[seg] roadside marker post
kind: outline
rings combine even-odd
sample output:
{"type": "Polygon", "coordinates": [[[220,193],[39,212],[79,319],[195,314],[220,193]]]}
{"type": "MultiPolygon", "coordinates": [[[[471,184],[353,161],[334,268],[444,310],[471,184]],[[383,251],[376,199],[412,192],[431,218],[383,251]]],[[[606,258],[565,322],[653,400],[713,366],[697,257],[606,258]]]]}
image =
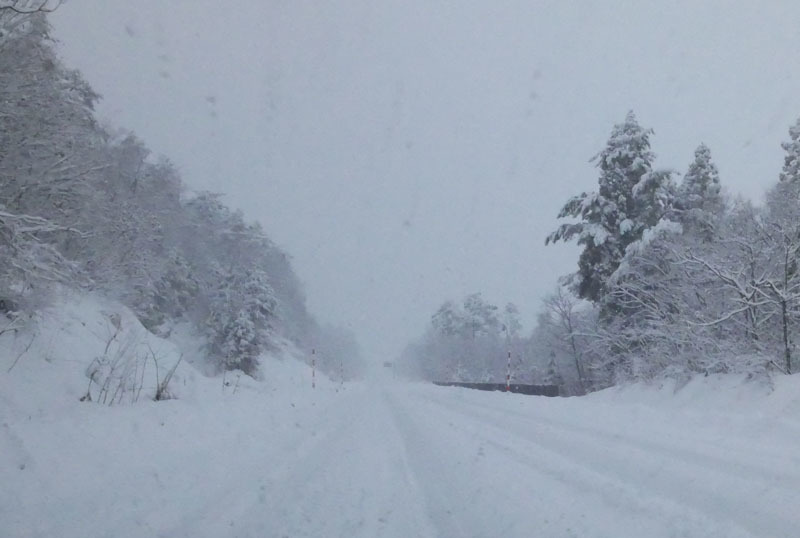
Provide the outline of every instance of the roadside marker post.
{"type": "Polygon", "coordinates": [[[315,357],[315,350],[316,349],[312,348],[312,389],[315,389],[315,366],[316,362],[315,357]]]}
{"type": "Polygon", "coordinates": [[[511,359],[511,351],[509,350],[507,354],[508,359],[507,360],[507,365],[506,386],[506,392],[510,392],[510,381],[511,359]]]}

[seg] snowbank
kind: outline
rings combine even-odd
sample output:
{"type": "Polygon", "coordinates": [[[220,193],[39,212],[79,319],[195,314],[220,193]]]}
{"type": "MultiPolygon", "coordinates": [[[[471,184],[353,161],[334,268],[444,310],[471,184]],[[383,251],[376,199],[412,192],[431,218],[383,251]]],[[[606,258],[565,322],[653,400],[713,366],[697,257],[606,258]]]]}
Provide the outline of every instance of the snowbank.
{"type": "MultiPolygon", "coordinates": [[[[310,383],[310,369],[301,362],[300,352],[287,341],[281,342],[281,351],[262,360],[263,382],[257,382],[243,375],[228,373],[224,379],[206,377],[199,372],[205,368],[201,356],[202,338],[182,326],[170,340],[159,338],[145,329],[131,311],[118,303],[91,295],[68,295],[17,330],[0,335],[0,396],[4,412],[11,410],[24,415],[39,415],[80,405],[81,398],[108,405],[130,404],[154,399],[159,383],[175,368],[167,389],[168,397],[191,401],[218,399],[232,391],[272,391],[279,387],[297,387],[310,383]]],[[[330,382],[317,372],[318,383],[326,387],[330,382]]]]}
{"type": "Polygon", "coordinates": [[[180,519],[193,510],[202,512],[209,500],[201,493],[207,485],[230,479],[227,463],[238,459],[256,464],[273,449],[315,420],[317,403],[334,396],[339,387],[317,373],[317,389],[311,390],[311,369],[297,359],[298,352],[286,344],[283,355],[264,358],[261,382],[232,372],[223,377],[205,377],[184,358],[177,367],[168,389],[173,399],[155,402],[156,370],[152,356],[156,355],[160,381],[175,366],[185,349],[199,345],[184,337],[178,344],[157,337],[145,330],[128,309],[95,296],[68,297],[17,332],[0,335],[0,485],[0,536],[155,536],[160,529],[181,525],[180,519]],[[117,387],[108,392],[103,406],[101,385],[88,379],[98,357],[114,357],[123,352],[123,360],[139,359],[134,385],[118,390],[113,405],[109,405],[117,387]],[[275,447],[264,446],[264,430],[275,436],[275,447]],[[92,402],[80,400],[91,389],[92,402]]]}

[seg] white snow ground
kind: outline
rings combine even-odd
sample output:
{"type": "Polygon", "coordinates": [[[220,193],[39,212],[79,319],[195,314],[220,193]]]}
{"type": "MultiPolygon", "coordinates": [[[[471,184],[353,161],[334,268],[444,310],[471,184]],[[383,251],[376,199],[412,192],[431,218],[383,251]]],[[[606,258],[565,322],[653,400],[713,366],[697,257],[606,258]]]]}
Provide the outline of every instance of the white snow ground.
{"type": "MultiPolygon", "coordinates": [[[[800,378],[777,378],[774,388],[736,378],[702,378],[677,391],[672,386],[613,389],[582,398],[554,399],[415,384],[337,384],[323,378],[312,391],[308,369],[297,360],[268,360],[263,383],[241,378],[236,392],[182,364],[173,383],[176,400],[107,406],[77,401],[86,388],[84,371],[92,355],[103,352],[109,307],[123,313],[123,326],[136,333],[137,325],[122,308],[85,301],[58,309],[40,323],[32,346],[9,373],[8,369],[34,333],[0,336],[0,537],[376,537],[797,537],[800,529],[800,378]]],[[[161,346],[164,363],[175,359],[177,348],[150,335],[139,336],[161,346]]]]}

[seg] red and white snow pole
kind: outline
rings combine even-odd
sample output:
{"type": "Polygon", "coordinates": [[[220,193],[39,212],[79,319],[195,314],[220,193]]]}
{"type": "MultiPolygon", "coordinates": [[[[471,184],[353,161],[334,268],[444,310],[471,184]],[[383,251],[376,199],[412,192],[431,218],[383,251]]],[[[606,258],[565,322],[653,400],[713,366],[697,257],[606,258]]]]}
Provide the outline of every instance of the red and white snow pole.
{"type": "Polygon", "coordinates": [[[312,348],[312,389],[316,388],[315,387],[315,363],[316,365],[315,356],[315,350],[316,349],[312,348]]]}
{"type": "Polygon", "coordinates": [[[511,360],[511,351],[509,350],[507,354],[507,365],[506,386],[506,392],[510,392],[510,382],[511,360]]]}

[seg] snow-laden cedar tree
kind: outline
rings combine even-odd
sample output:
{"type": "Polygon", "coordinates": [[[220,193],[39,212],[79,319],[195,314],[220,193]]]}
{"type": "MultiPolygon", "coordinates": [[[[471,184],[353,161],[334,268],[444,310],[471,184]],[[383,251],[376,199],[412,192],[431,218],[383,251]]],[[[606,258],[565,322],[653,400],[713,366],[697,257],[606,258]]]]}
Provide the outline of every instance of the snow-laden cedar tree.
{"type": "Polygon", "coordinates": [[[641,238],[644,230],[654,225],[668,212],[672,202],[673,188],[669,172],[653,170],[654,153],[650,150],[650,136],[653,130],[641,128],[633,112],[629,112],[624,121],[614,126],[605,148],[591,160],[600,172],[597,192],[582,193],[569,199],[557,216],[579,220],[563,224],[546,238],[546,243],[575,240],[583,247],[578,264],[578,271],[572,278],[572,284],[578,296],[596,302],[600,301],[606,293],[608,279],[616,270],[623,258],[628,245],[641,238]]]}
{"type": "Polygon", "coordinates": [[[695,151],[694,158],[682,180],[675,201],[675,210],[678,219],[684,227],[684,232],[695,234],[706,241],[712,240],[717,222],[724,210],[724,206],[718,169],[712,160],[710,149],[704,144],[700,144],[695,151]]]}

